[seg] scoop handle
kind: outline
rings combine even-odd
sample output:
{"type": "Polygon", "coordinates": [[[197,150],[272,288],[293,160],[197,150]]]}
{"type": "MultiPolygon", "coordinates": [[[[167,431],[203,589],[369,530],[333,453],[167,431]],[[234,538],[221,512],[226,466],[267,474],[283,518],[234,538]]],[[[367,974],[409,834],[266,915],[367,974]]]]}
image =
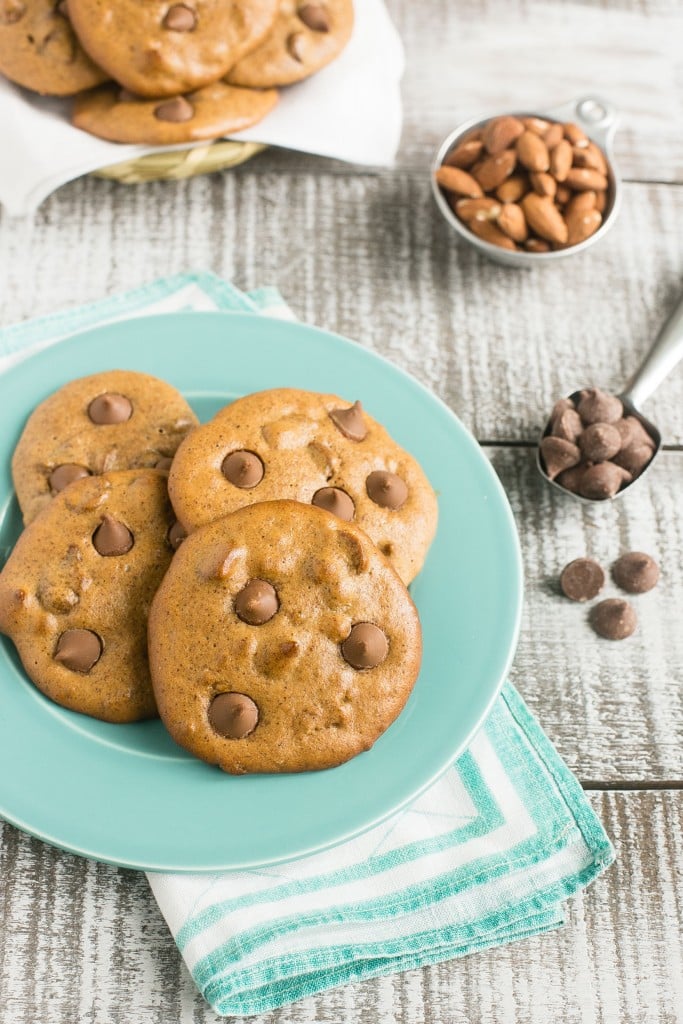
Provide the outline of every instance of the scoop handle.
{"type": "Polygon", "coordinates": [[[660,330],[652,346],[641,365],[626,385],[621,397],[629,401],[637,408],[648,399],[683,356],[683,293],[669,317],[660,330]]]}

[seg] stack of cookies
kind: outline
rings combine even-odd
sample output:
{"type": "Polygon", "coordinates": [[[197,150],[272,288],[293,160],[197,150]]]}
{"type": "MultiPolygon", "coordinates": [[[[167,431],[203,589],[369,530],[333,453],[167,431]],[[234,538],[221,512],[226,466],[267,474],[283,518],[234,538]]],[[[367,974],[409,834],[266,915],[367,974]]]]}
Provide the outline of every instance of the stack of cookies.
{"type": "Polygon", "coordinates": [[[12,81],[44,95],[73,96],[72,123],[77,127],[113,142],[166,145],[215,138],[238,132],[260,121],[277,104],[278,88],[303,80],[333,60],[342,51],[350,37],[353,24],[353,0],[186,0],[175,2],[163,0],[45,0],[0,0],[0,72],[12,81]]]}
{"type": "Polygon", "coordinates": [[[437,526],[436,496],[420,467],[361,406],[334,396],[286,388],[238,399],[201,427],[180,394],[163,382],[139,373],[112,371],[71,382],[42,403],[29,418],[12,460],[13,478],[26,527],[0,576],[0,630],[13,639],[29,677],[49,697],[65,707],[114,723],[160,716],[173,738],[191,753],[231,773],[299,771],[333,767],[369,748],[401,712],[417,677],[421,660],[421,627],[407,586],[420,570],[437,526]]]}

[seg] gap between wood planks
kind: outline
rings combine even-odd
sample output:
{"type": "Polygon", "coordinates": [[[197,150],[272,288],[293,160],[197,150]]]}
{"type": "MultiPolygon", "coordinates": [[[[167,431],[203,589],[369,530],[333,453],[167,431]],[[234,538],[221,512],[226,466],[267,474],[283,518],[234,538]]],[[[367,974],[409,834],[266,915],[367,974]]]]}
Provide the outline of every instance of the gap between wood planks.
{"type": "Polygon", "coordinates": [[[584,791],[629,792],[668,791],[683,791],[683,780],[641,780],[610,782],[603,782],[599,780],[579,780],[584,791]]]}

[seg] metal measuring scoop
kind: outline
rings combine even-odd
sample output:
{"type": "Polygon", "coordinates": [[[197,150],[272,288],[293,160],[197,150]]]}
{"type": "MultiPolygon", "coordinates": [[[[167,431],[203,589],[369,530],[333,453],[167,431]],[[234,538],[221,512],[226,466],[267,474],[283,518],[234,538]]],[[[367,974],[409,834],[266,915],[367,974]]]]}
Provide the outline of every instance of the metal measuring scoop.
{"type": "MultiPolygon", "coordinates": [[[[646,465],[631,479],[626,479],[631,475],[625,471],[620,488],[614,494],[607,494],[603,497],[588,497],[551,478],[547,470],[541,447],[543,440],[551,436],[558,415],[551,415],[545,427],[537,451],[537,466],[544,479],[558,490],[588,504],[621,497],[650,468],[662,446],[661,434],[655,425],[639,411],[640,405],[648,399],[683,356],[683,294],[669,317],[660,330],[652,346],[641,365],[618,396],[622,404],[624,417],[634,417],[643,429],[652,448],[652,453],[646,465]]],[[[582,398],[596,389],[579,389],[568,396],[575,409],[582,398]]],[[[619,458],[616,452],[613,458],[619,458]]]]}

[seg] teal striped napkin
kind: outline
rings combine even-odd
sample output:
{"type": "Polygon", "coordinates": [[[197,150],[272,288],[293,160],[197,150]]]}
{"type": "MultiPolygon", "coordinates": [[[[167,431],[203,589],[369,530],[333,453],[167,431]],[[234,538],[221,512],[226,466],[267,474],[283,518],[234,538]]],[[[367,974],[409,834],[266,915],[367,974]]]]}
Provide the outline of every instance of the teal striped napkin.
{"type": "MultiPolygon", "coordinates": [[[[149,883],[198,988],[219,1015],[248,1015],[268,1011],[333,986],[405,970],[467,954],[552,929],[564,922],[563,902],[594,879],[614,858],[612,847],[582,790],[512,686],[506,684],[488,719],[466,753],[425,794],[388,821],[332,850],[273,868],[208,875],[148,874],[149,883]]],[[[190,274],[173,277],[99,303],[6,329],[0,333],[0,366],[80,329],[111,319],[177,309],[239,309],[279,316],[292,316],[276,289],[263,289],[245,294],[211,274],[190,274]]]]}

